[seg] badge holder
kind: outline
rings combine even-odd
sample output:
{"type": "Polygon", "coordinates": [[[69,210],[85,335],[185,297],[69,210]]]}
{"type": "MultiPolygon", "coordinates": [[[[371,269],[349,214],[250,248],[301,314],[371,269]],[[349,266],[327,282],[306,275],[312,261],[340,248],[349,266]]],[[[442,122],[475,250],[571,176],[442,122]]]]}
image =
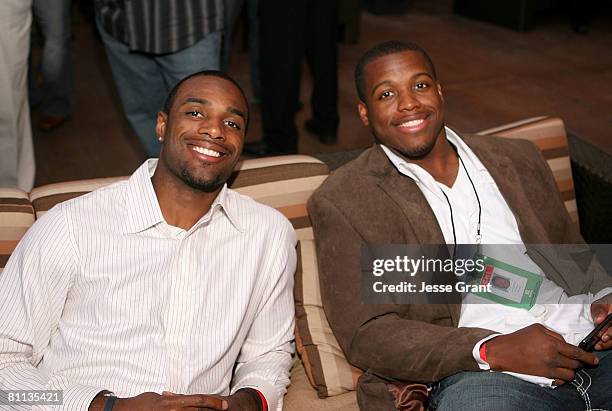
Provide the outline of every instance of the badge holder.
{"type": "Polygon", "coordinates": [[[522,269],[495,259],[490,257],[480,256],[484,264],[484,270],[479,272],[473,272],[471,275],[470,284],[475,285],[489,285],[489,292],[474,292],[473,294],[496,303],[502,304],[507,306],[529,310],[535,305],[539,290],[543,280],[542,276],[522,269]]]}

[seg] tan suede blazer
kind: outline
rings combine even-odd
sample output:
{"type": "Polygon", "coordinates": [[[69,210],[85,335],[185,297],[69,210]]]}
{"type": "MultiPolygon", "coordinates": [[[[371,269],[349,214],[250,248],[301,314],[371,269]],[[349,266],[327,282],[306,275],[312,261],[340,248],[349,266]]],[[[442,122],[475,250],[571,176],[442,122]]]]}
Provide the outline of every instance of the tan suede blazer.
{"type": "MultiPolygon", "coordinates": [[[[361,246],[365,244],[442,244],[444,239],[434,214],[422,193],[413,181],[398,172],[378,145],[374,145],[353,161],[336,170],[312,196],[308,205],[317,243],[321,290],[325,311],[335,335],[350,362],[375,377],[387,381],[434,382],[460,371],[480,369],[472,356],[472,349],[477,341],[492,333],[486,329],[457,328],[460,311],[459,305],[361,305],[361,281],[360,258],[361,246]]],[[[471,148],[491,174],[516,218],[521,236],[525,244],[583,244],[583,240],[565,209],[551,172],[537,147],[529,141],[484,136],[464,135],[463,139],[471,148]]],[[[572,295],[589,291],[595,292],[612,284],[611,280],[598,265],[583,271],[569,258],[550,255],[528,247],[530,256],[542,268],[546,275],[572,295]]]]}

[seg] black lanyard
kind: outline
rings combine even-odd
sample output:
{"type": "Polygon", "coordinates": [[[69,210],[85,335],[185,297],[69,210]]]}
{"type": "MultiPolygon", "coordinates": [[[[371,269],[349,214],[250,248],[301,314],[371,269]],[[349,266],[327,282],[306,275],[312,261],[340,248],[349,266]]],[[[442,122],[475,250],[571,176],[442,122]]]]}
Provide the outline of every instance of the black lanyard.
{"type": "MultiPolygon", "coordinates": [[[[477,232],[476,241],[479,245],[481,238],[481,215],[482,209],[480,200],[477,191],[473,182],[461,157],[457,154],[458,158],[472,186],[478,205],[478,215],[477,232]]],[[[449,206],[453,236],[454,245],[453,250],[453,259],[455,259],[457,242],[456,237],[456,232],[454,223],[453,212],[452,206],[448,197],[442,188],[441,191],[445,198],[449,206]]]]}

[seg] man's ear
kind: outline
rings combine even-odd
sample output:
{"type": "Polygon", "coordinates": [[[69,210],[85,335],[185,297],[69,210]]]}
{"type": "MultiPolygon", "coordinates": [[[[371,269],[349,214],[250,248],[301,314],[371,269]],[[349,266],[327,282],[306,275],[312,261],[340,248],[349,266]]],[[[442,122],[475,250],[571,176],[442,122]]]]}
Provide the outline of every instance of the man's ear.
{"type": "Polygon", "coordinates": [[[366,127],[370,125],[369,124],[368,113],[366,104],[361,101],[358,103],[358,107],[359,117],[362,122],[366,127]]]}
{"type": "Polygon", "coordinates": [[[164,112],[160,111],[157,116],[156,129],[156,134],[159,140],[159,141],[163,141],[163,138],[165,134],[167,121],[167,114],[164,112]]]}
{"type": "Polygon", "coordinates": [[[444,102],[444,97],[442,92],[442,88],[440,83],[437,84],[437,89],[442,101],[444,102]]]}

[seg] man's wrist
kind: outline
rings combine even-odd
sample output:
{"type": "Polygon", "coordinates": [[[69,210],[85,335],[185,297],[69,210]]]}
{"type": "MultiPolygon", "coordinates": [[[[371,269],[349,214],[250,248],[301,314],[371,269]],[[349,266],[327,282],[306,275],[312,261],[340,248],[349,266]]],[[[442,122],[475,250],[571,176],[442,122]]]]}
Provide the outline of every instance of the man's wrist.
{"type": "Polygon", "coordinates": [[[488,364],[487,358],[487,354],[486,347],[487,346],[486,342],[482,344],[479,350],[479,355],[481,360],[486,363],[488,364]]]}
{"type": "MultiPolygon", "coordinates": [[[[267,404],[264,397],[260,392],[255,389],[247,387],[248,388],[242,388],[235,392],[234,395],[237,399],[240,406],[236,409],[244,410],[263,411],[267,411],[267,404]]],[[[230,410],[233,410],[234,408],[233,404],[230,404],[230,410]]]]}
{"type": "Polygon", "coordinates": [[[106,400],[103,411],[113,411],[115,403],[118,399],[115,395],[111,393],[112,394],[106,395],[106,400]]]}
{"type": "Polygon", "coordinates": [[[495,333],[497,334],[491,334],[475,343],[472,349],[472,355],[478,366],[481,370],[485,371],[490,370],[490,365],[487,358],[483,358],[484,351],[482,351],[486,349],[482,347],[487,343],[487,342],[501,334],[495,333]]]}
{"type": "Polygon", "coordinates": [[[490,370],[499,371],[503,370],[502,365],[500,362],[499,349],[499,345],[500,341],[503,345],[504,334],[493,338],[487,342],[486,350],[487,362],[489,364],[490,370]]]}
{"type": "Polygon", "coordinates": [[[111,392],[107,390],[103,390],[96,395],[91,402],[89,406],[88,411],[104,411],[106,403],[109,397],[109,395],[113,395],[112,394],[111,392]]]}

